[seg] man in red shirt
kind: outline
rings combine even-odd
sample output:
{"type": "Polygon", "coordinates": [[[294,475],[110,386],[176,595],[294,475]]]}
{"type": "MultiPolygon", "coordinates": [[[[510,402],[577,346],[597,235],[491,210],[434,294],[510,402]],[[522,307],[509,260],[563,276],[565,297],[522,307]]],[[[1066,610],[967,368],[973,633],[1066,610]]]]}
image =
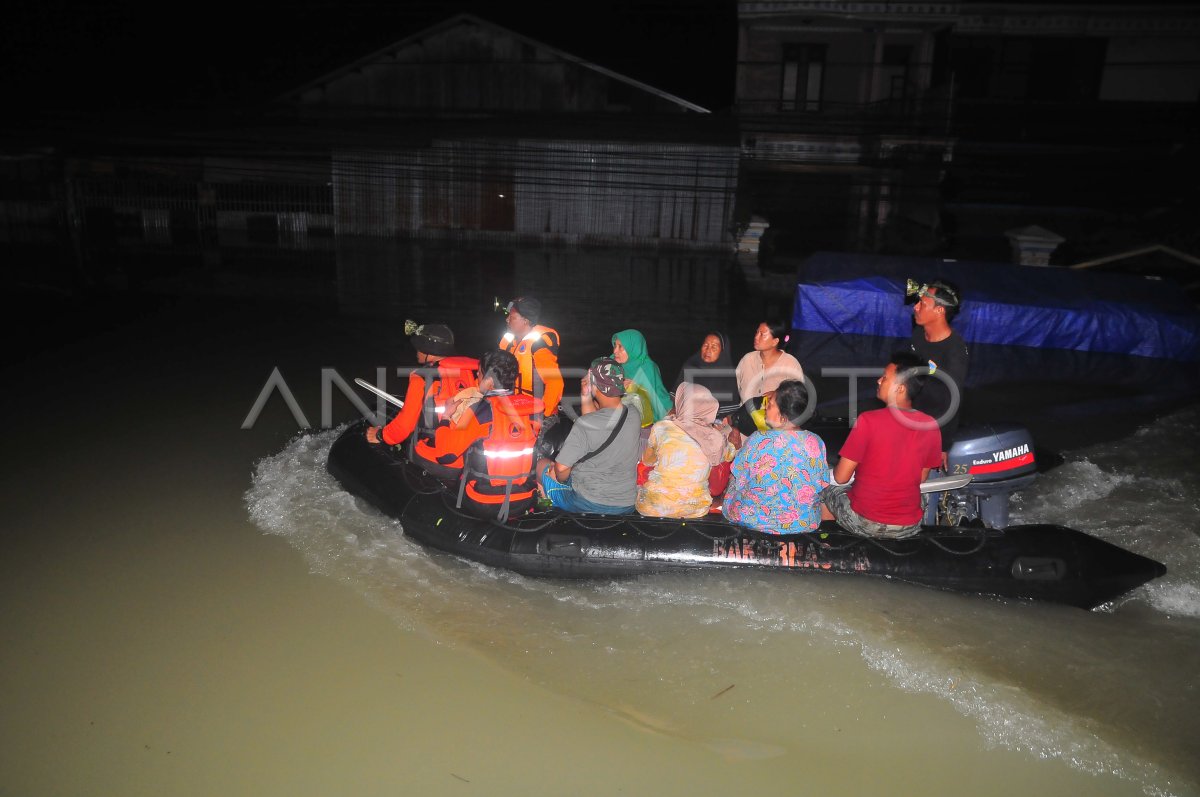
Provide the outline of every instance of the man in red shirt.
{"type": "Polygon", "coordinates": [[[912,536],[920,531],[923,512],[920,487],[931,469],[942,465],[941,436],[936,419],[912,408],[913,398],[919,394],[929,376],[929,365],[910,352],[896,352],[878,381],[877,397],[888,406],[861,414],[840,452],[840,459],[833,472],[833,483],[821,493],[822,520],[835,520],[846,530],[863,536],[897,538],[912,536]]]}

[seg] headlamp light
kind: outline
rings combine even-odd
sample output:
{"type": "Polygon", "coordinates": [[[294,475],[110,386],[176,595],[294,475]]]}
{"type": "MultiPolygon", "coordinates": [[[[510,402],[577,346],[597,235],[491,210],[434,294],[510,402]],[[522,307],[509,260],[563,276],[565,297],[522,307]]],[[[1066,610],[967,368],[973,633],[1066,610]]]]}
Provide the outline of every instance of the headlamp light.
{"type": "Polygon", "coordinates": [[[958,307],[959,299],[957,293],[947,285],[938,281],[931,283],[921,283],[910,278],[906,282],[905,292],[907,301],[913,301],[927,296],[933,300],[935,304],[945,307],[958,307]],[[936,290],[933,294],[929,292],[931,288],[936,290]]]}
{"type": "Polygon", "coordinates": [[[907,298],[924,297],[929,286],[926,284],[920,283],[910,278],[906,280],[905,294],[907,298]]]}

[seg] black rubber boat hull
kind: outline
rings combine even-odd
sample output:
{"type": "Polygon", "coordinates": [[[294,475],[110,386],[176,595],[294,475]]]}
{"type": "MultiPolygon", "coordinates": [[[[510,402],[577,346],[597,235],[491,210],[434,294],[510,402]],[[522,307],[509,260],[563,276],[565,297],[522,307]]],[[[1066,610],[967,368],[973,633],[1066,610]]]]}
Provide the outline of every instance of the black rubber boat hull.
{"type": "Polygon", "coordinates": [[[951,591],[1056,602],[1089,609],[1112,600],[1167,572],[1162,564],[1065,526],[1037,524],[1002,529],[928,527],[916,537],[901,541],[875,541],[847,534],[830,522],[813,534],[771,535],[732,525],[718,516],[692,521],[624,516],[569,515],[555,511],[529,514],[506,524],[471,517],[453,507],[457,493],[384,447],[366,443],[361,423],[350,426],[331,447],[327,468],[344,488],[402,524],[404,534],[429,547],[529,576],[563,578],[606,578],[688,569],[731,568],[777,569],[880,576],[951,591]]]}

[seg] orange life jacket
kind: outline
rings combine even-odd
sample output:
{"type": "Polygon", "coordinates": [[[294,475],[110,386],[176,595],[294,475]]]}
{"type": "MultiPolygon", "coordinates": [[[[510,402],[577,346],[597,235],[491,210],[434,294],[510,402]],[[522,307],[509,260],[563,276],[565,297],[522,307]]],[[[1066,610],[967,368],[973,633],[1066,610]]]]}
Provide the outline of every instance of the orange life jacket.
{"type": "Polygon", "coordinates": [[[503,521],[515,512],[523,511],[533,503],[536,486],[533,476],[536,446],[543,406],[540,400],[524,394],[487,396],[491,417],[491,427],[488,435],[471,446],[466,455],[458,506],[463,506],[464,497],[469,500],[466,506],[503,521]]]}
{"type": "Polygon", "coordinates": [[[443,453],[425,438],[433,434],[444,417],[447,402],[465,388],[478,386],[478,359],[461,356],[449,356],[437,361],[434,366],[418,370],[427,384],[421,412],[410,440],[409,459],[431,474],[448,478],[457,477],[462,467],[461,457],[447,466],[436,461],[443,453]]]}
{"type": "Polygon", "coordinates": [[[546,391],[543,376],[535,365],[535,354],[544,349],[549,351],[557,361],[560,339],[556,330],[542,325],[535,325],[529,333],[518,339],[510,332],[505,334],[500,341],[499,348],[512,353],[518,361],[520,376],[517,383],[517,391],[541,399],[546,391]]]}

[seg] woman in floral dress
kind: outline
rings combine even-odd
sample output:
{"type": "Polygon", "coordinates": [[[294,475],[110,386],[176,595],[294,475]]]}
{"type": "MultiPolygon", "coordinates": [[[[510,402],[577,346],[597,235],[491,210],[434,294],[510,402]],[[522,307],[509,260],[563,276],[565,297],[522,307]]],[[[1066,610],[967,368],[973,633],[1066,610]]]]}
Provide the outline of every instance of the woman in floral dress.
{"type": "Polygon", "coordinates": [[[816,497],[829,483],[829,470],[824,443],[817,435],[799,428],[808,400],[807,390],[802,382],[789,380],[780,384],[765,411],[769,431],[751,434],[733,462],[730,482],[724,496],[723,511],[726,518],[737,524],[770,533],[785,534],[813,531],[820,525],[820,512],[816,497]]]}

